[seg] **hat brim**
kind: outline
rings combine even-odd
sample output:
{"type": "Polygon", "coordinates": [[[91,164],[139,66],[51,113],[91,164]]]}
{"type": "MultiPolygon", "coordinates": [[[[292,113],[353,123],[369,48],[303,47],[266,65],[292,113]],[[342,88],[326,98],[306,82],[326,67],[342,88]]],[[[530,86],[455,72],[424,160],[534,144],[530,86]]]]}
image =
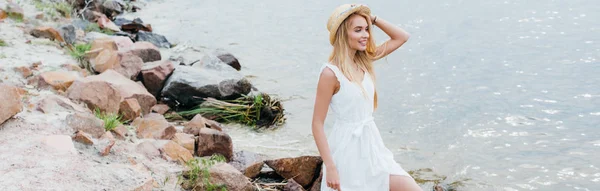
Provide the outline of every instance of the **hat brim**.
{"type": "Polygon", "coordinates": [[[342,22],[348,17],[353,14],[357,12],[361,12],[365,13],[368,15],[372,14],[371,13],[370,8],[364,5],[356,4],[345,4],[336,8],[330,17],[328,22],[328,26],[327,27],[330,33],[330,43],[333,45],[335,41],[337,31],[342,22]]]}

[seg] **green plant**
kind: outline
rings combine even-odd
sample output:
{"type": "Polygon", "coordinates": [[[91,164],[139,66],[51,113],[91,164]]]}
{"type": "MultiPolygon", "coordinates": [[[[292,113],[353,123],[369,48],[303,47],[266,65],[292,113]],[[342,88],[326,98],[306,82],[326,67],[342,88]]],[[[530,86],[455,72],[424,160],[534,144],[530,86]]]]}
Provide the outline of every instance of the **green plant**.
{"type": "Polygon", "coordinates": [[[108,35],[112,35],[115,33],[111,30],[107,29],[101,29],[99,25],[96,23],[90,23],[89,26],[88,24],[84,30],[86,33],[89,32],[98,32],[103,33],[108,35]]]}
{"type": "Polygon", "coordinates": [[[8,46],[8,45],[4,40],[0,39],[0,47],[8,46]]]}
{"type": "MultiPolygon", "coordinates": [[[[224,185],[211,184],[210,180],[210,174],[209,170],[214,164],[225,162],[226,160],[224,156],[217,154],[211,156],[211,157],[207,159],[203,158],[199,160],[195,159],[190,160],[186,163],[186,167],[190,170],[185,173],[187,178],[182,184],[193,185],[192,190],[193,190],[198,186],[196,183],[201,177],[203,185],[205,191],[227,191],[227,187],[224,185]]],[[[183,173],[180,178],[184,177],[183,173]]]]}
{"type": "Polygon", "coordinates": [[[99,108],[96,108],[94,114],[95,112],[96,117],[102,120],[103,120],[105,130],[108,131],[114,130],[117,126],[122,125],[123,123],[121,120],[121,116],[117,114],[111,113],[101,112],[99,108]]]}
{"type": "MultiPolygon", "coordinates": [[[[213,98],[206,98],[204,102],[194,109],[186,111],[179,112],[176,114],[186,118],[190,118],[198,114],[217,121],[226,123],[235,122],[251,126],[252,128],[257,129],[263,127],[268,127],[282,125],[285,121],[284,110],[280,101],[276,99],[273,99],[267,94],[262,93],[254,96],[246,96],[233,100],[217,100],[213,98]]],[[[168,118],[172,118],[176,116],[167,115],[168,118]]]]}
{"type": "Polygon", "coordinates": [[[91,43],[86,43],[88,44],[76,44],[73,49],[68,49],[69,54],[80,64],[80,67],[84,68],[88,71],[93,74],[94,73],[90,65],[85,56],[86,56],[86,52],[90,50],[91,48],[91,43]]]}

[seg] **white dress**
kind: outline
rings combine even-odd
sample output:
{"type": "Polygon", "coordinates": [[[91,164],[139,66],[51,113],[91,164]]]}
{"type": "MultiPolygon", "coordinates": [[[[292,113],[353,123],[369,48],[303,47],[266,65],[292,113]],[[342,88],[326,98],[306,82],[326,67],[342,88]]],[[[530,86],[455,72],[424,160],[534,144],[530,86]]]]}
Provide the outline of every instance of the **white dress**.
{"type": "MultiPolygon", "coordinates": [[[[368,96],[364,96],[362,91],[358,85],[352,82],[334,65],[326,63],[321,69],[321,72],[328,67],[334,72],[340,84],[340,88],[338,92],[333,95],[330,105],[331,110],[334,114],[335,122],[332,129],[327,134],[327,139],[334,162],[337,168],[340,179],[340,186],[342,191],[389,191],[389,175],[399,175],[410,176],[394,159],[392,153],[384,144],[372,116],[373,111],[374,85],[370,75],[366,71],[362,84],[368,96]]],[[[327,187],[326,178],[326,168],[323,164],[323,178],[321,184],[321,190],[326,191],[333,190],[327,187]]]]}

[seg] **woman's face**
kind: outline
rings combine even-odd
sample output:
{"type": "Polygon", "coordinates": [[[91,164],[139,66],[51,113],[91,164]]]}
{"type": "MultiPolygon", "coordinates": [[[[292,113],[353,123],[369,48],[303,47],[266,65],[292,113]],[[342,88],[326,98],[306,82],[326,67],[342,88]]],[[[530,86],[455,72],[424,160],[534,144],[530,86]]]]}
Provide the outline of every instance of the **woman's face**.
{"type": "Polygon", "coordinates": [[[369,30],[367,21],[364,17],[360,15],[354,14],[354,15],[350,16],[347,21],[350,27],[348,30],[348,42],[351,49],[359,51],[363,51],[366,50],[368,40],[369,36],[368,30],[369,30]]]}

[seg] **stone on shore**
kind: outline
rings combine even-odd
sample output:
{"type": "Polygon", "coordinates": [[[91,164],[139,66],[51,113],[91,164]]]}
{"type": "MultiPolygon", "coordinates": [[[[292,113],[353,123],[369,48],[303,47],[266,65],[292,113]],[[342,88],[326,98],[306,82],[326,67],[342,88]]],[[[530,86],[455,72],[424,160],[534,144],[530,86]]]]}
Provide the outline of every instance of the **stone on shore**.
{"type": "Polygon", "coordinates": [[[136,126],[136,131],[138,138],[145,139],[157,139],[170,140],[174,137],[177,132],[174,126],[173,126],[161,115],[151,113],[143,118],[139,117],[133,121],[132,126],[136,126]]]}
{"type": "Polygon", "coordinates": [[[169,48],[172,46],[171,45],[166,38],[162,35],[150,32],[148,32],[140,30],[137,34],[137,41],[145,41],[149,42],[153,44],[157,47],[164,48],[169,48]]]}
{"type": "Polygon", "coordinates": [[[172,73],[174,69],[174,66],[171,61],[156,61],[152,62],[144,63],[141,70],[143,82],[148,91],[156,97],[160,97],[160,93],[167,79],[172,73]]]}
{"type": "Polygon", "coordinates": [[[0,84],[0,99],[4,101],[3,102],[0,106],[0,124],[4,123],[4,122],[18,113],[22,111],[22,107],[23,107],[21,100],[22,95],[19,93],[19,89],[16,87],[10,85],[0,84]]]}
{"type": "Polygon", "coordinates": [[[150,108],[156,104],[156,99],[142,86],[113,70],[107,70],[99,75],[89,76],[85,78],[76,80],[71,87],[67,91],[69,98],[82,101],[86,103],[90,109],[95,109],[96,106],[103,111],[114,113],[118,112],[120,107],[121,102],[128,98],[135,98],[138,102],[142,110],[142,114],[147,114],[150,112],[150,108]]]}
{"type": "Polygon", "coordinates": [[[303,157],[289,158],[285,158],[270,160],[265,161],[266,164],[274,170],[278,174],[287,179],[291,179],[292,178],[298,183],[304,187],[308,187],[312,182],[316,175],[315,173],[317,168],[321,167],[322,163],[322,159],[317,156],[301,156],[303,157]]]}
{"type": "Polygon", "coordinates": [[[224,156],[228,162],[233,160],[233,146],[231,138],[228,134],[213,129],[207,128],[201,128],[200,131],[197,142],[197,149],[196,154],[199,156],[211,156],[214,154],[220,154],[224,156]]]}
{"type": "Polygon", "coordinates": [[[252,87],[251,83],[234,69],[226,65],[220,66],[214,66],[208,64],[204,66],[176,66],[172,74],[166,82],[161,94],[164,102],[168,104],[171,108],[182,109],[192,108],[203,102],[205,98],[211,97],[216,99],[225,100],[235,99],[250,93],[252,87]]]}

